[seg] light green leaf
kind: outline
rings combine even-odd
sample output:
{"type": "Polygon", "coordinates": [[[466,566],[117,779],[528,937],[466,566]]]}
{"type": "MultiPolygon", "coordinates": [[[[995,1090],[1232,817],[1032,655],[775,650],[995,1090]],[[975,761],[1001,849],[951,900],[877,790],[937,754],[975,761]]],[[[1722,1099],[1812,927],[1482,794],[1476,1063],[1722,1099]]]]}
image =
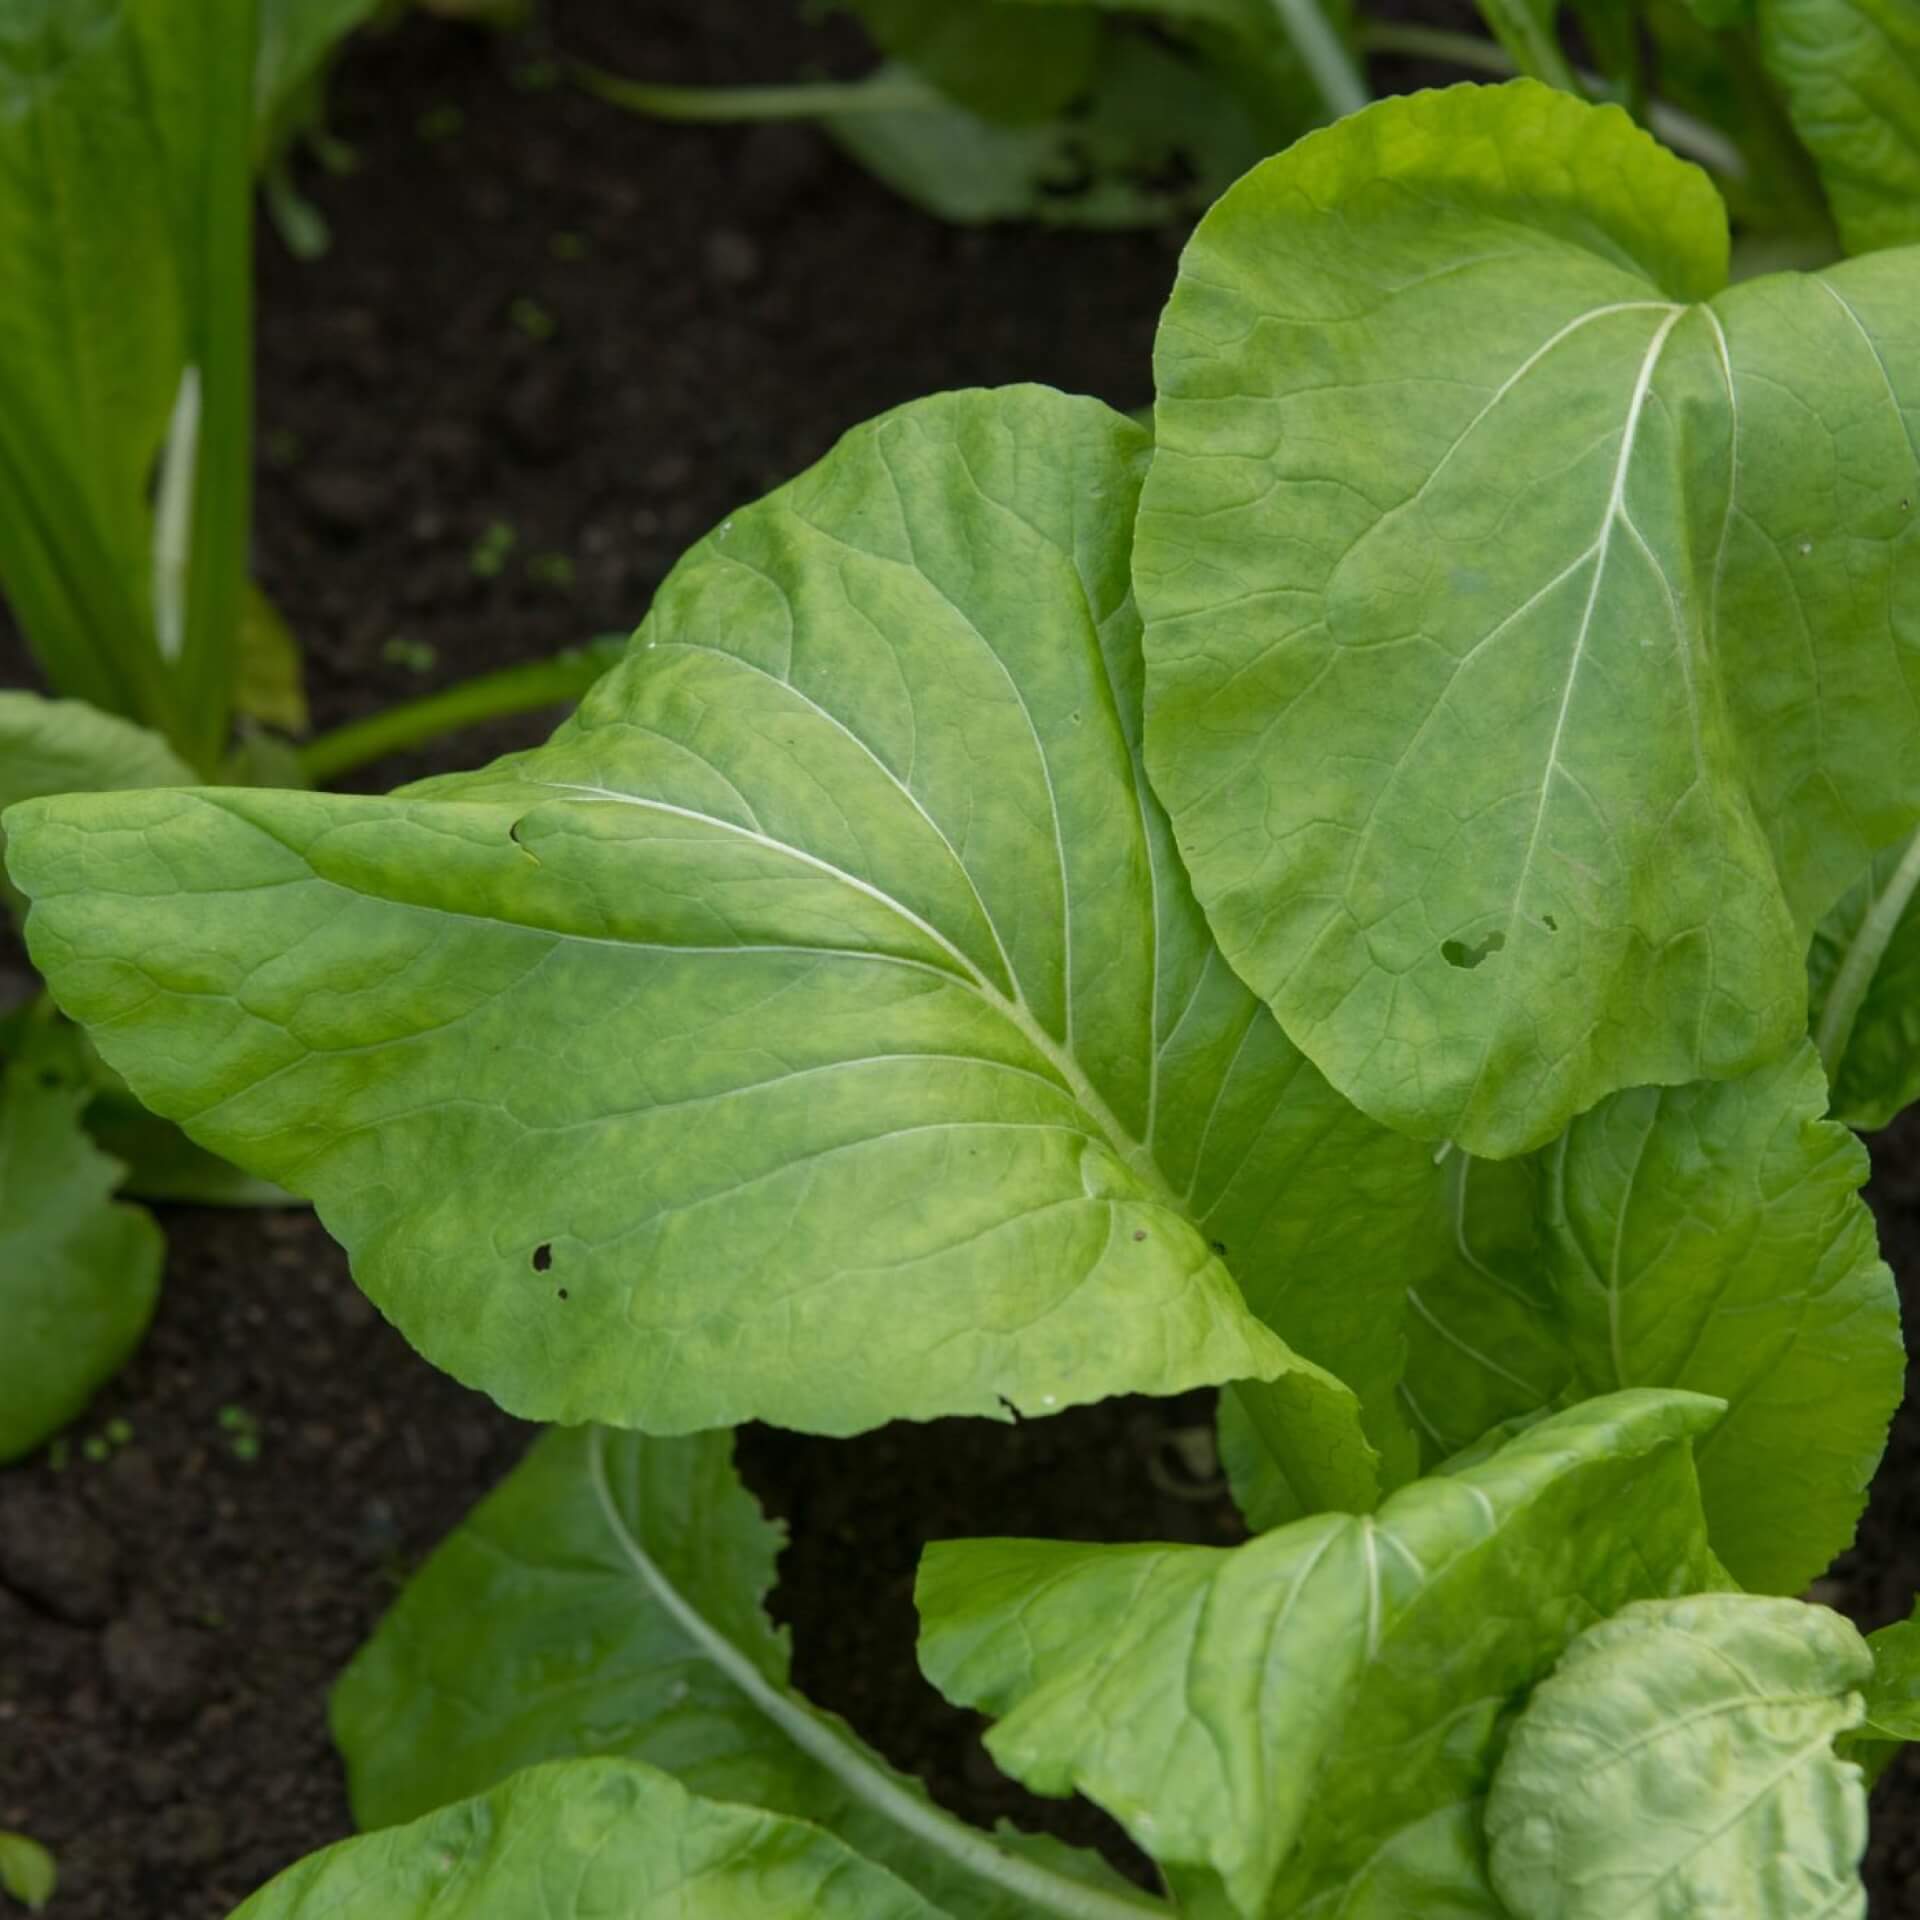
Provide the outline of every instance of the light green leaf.
{"type": "MultiPolygon", "coordinates": [[[[1062,226],[1109,228],[1149,225],[1195,215],[1269,149],[1250,114],[1220,87],[1217,70],[1138,36],[1104,40],[1082,112],[1020,127],[999,125],[953,105],[923,104],[831,114],[822,123],[844,149],[896,192],[936,215],[961,224],[1027,219],[1062,226]]],[[[898,69],[884,66],[869,83],[876,99],[899,86],[898,69]]]]}
{"type": "Polygon", "coordinates": [[[638,1765],[595,1759],[531,1769],[485,1795],[430,1814],[414,1824],[327,1847],[280,1875],[235,1911],[239,1920],[490,1920],[537,1914],[546,1920],[731,1920],[803,1914],[825,1920],[939,1920],[939,1911],[827,1835],[793,1820],[695,1798],[667,1776],[638,1765]]]}
{"type": "Polygon", "coordinates": [[[1097,404],[1016,388],[929,400],[859,429],[809,475],[728,521],[675,569],[632,651],[545,748],[387,798],[230,790],[41,802],[7,816],[37,962],[140,1098],[213,1150],[316,1201],[372,1297],[433,1360],[524,1414],[682,1432],[750,1417],[845,1433],[900,1415],[1040,1413],[1115,1393],[1257,1379],[1263,1431],[1287,1434],[1317,1504],[1366,1505],[1372,1485],[1348,1390],[1298,1360],[1242,1302],[1282,1325],[1319,1290],[1292,1257],[1306,1249],[1364,1329],[1372,1301],[1391,1319],[1397,1276],[1349,1260],[1384,1224],[1335,1217],[1287,1171],[1306,1164],[1384,1186],[1415,1147],[1359,1122],[1287,1043],[1213,949],[1137,767],[1140,659],[1125,562],[1145,435],[1097,404]]]}
{"type": "MultiPolygon", "coordinates": [[[[28,692],[0,691],[0,812],[25,799],[76,791],[109,791],[191,783],[194,774],[158,734],[76,700],[49,700],[28,692]]],[[[0,864],[0,896],[15,906],[19,903],[0,864]]],[[[0,863],[4,862],[7,841],[0,831],[0,863]]]]}
{"type": "Polygon", "coordinates": [[[1158,336],[1156,446],[1134,569],[1147,623],[1150,770],[1223,950],[1337,1087],[1388,1124],[1498,1158],[1537,1146],[1616,1088],[1734,1076],[1787,1049],[1805,1018],[1805,945],[1819,915],[1920,810],[1920,457],[1920,253],[1895,252],[1725,291],[1725,213],[1707,181],[1612,110],[1518,81],[1387,101],[1304,141],[1233,188],[1196,233],[1158,336]]]}
{"type": "Polygon", "coordinates": [[[1758,0],[1760,43],[1765,65],[1784,94],[1795,128],[1813,156],[1844,242],[1852,254],[1920,242],[1920,14],[1909,0],[1758,0]]]}
{"type": "Polygon", "coordinates": [[[1914,894],[1920,883],[1920,836],[1913,836],[1881,852],[1815,930],[1808,957],[1811,1027],[1831,1084],[1834,1116],[1861,1130],[1877,1130],[1920,1096],[1920,912],[1914,894]]]}
{"type": "Polygon", "coordinates": [[[1687,1441],[1712,1424],[1717,1406],[1694,1396],[1634,1392],[1593,1401],[1541,1423],[1481,1464],[1401,1490],[1370,1519],[1327,1515],[1299,1521],[1236,1549],[1090,1546],[1014,1540],[937,1543],[926,1551],[919,1584],[922,1668],[947,1697],[997,1717],[986,1744],[1001,1766],[1040,1793],[1085,1792],[1115,1815],[1197,1911],[1370,1919],[1501,1914],[1481,1870],[1476,1819],[1511,1698],[1544,1675],[1579,1628],[1634,1599],[1678,1595],[1712,1578],[1687,1441]]]}
{"type": "Polygon", "coordinates": [[[1451,1256],[1415,1284],[1405,1391],[1438,1459],[1503,1417],[1620,1386],[1678,1387],[1726,1400],[1730,1411],[1696,1451],[1714,1548],[1745,1587],[1796,1593],[1850,1542],[1902,1391],[1904,1364],[1897,1295],[1859,1191],[1868,1172],[1866,1153],[1847,1129],[1824,1118],[1825,1086],[1810,1044],[1793,1054],[1737,1081],[1620,1093],[1577,1121],[1559,1143],[1520,1163],[1453,1162],[1450,1182],[1451,1256]]]}
{"type": "Polygon", "coordinates": [[[1859,1769],[1834,1758],[1833,1738],[1858,1723],[1871,1657],[1856,1631],[1838,1615],[1797,1601],[1725,1594],[1641,1602],[1583,1632],[1519,1717],[1488,1798],[1487,1827],[1493,1882],[1510,1910],[1531,1920],[1656,1920],[1665,1916],[1723,1914],[1756,1920],[1866,1920],[1866,1893],[1857,1873],[1867,1836],[1866,1793],[1859,1769]]]}
{"type": "Polygon", "coordinates": [[[26,1835],[0,1829],[0,1887],[34,1913],[42,1911],[54,1893],[57,1882],[57,1866],[53,1855],[44,1847],[26,1835]]]}
{"type": "Polygon", "coordinates": [[[165,1245],[147,1213],[112,1200],[122,1169],[94,1148],[79,1120],[91,1093],[80,1061],[78,1036],[60,1026],[48,1009],[21,1022],[0,1072],[0,1328],[0,1462],[24,1455],[76,1415],[137,1346],[156,1305],[165,1245]]]}
{"type": "Polygon", "coordinates": [[[762,1612],[784,1533],[764,1518],[732,1469],[729,1432],[660,1441],[590,1429],[555,1429],[436,1552],[338,1682],[331,1705],[334,1735],[347,1761],[354,1816],[363,1827],[387,1826],[489,1788],[534,1762],[599,1754],[648,1762],[696,1793],[810,1821],[882,1864],[961,1920],[1017,1920],[1035,1910],[1024,1893],[1038,1863],[1128,1899],[1131,1892],[1095,1858],[1010,1832],[997,1845],[936,1811],[918,1783],[893,1771],[844,1725],[790,1691],[788,1638],[762,1612]]]}

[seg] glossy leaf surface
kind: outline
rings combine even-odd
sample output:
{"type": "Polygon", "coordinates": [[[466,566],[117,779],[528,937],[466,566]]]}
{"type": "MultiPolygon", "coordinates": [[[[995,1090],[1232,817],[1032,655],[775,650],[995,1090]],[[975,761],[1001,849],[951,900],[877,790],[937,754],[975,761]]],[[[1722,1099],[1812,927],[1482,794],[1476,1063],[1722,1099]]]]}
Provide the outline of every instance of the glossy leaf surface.
{"type": "Polygon", "coordinates": [[[1611,110],[1520,82],[1384,101],[1268,161],[1220,201],[1191,242],[1157,342],[1156,452],[1141,515],[1135,575],[1147,621],[1149,767],[1222,948],[1339,1089],[1388,1124],[1495,1158],[1545,1144],[1577,1113],[1621,1087],[1734,1076],[1787,1049],[1805,1016],[1803,955],[1812,924],[1920,808],[1920,456],[1920,256],[1904,250],[1725,290],[1726,214],[1707,181],[1611,110]]]}
{"type": "Polygon", "coordinates": [[[938,1910],[816,1828],[753,1810],[698,1799],[662,1773],[629,1763],[589,1759],[529,1770],[485,1795],[439,1810],[408,1826],[339,1843],[290,1868],[237,1909],[233,1920],[446,1920],[658,1920],[750,1920],[750,1916],[817,1914],[821,1920],[938,1920],[938,1910]]]}
{"type": "Polygon", "coordinates": [[[1860,1689],[1872,1669],[1866,1646],[1840,1615],[1792,1600],[1721,1594],[1640,1603],[1580,1635],[1552,1677],[1536,1688],[1515,1727],[1487,1806],[1487,1829],[1493,1882],[1510,1909],[1533,1920],[1656,1920],[1715,1912],[1763,1920],[1862,1920],[1868,1909],[1858,1870],[1867,1835],[1866,1795],[1860,1771],[1834,1756],[1833,1741],[1861,1719],[1860,1689]]]}
{"type": "Polygon", "coordinates": [[[947,1697],[995,1716],[987,1747],[1002,1767],[1041,1793],[1085,1792],[1115,1815],[1199,1911],[1369,1920],[1418,1914],[1501,1915],[1484,1878],[1477,1824],[1509,1699],[1546,1673],[1580,1627],[1634,1599],[1680,1594],[1712,1580],[1688,1443],[1712,1425],[1716,1405],[1691,1396],[1633,1392],[1596,1400],[1542,1423],[1478,1465],[1402,1489],[1372,1517],[1318,1516],[1276,1530],[1240,1548],[1109,1547],[1013,1540],[937,1543],[925,1554],[919,1588],[922,1668],[947,1697]]]}
{"type": "Polygon", "coordinates": [[[347,1761],[353,1810],[362,1827],[390,1826],[494,1786],[529,1764],[606,1754],[651,1763],[697,1793],[812,1821],[888,1867],[960,1920],[1018,1920],[1032,1909],[997,1873],[1019,1878],[1031,1863],[1124,1895],[1126,1888],[1093,1857],[1014,1834],[997,1845],[937,1814],[919,1784],[893,1771],[842,1724],[790,1691],[788,1639],[762,1611],[783,1537],[736,1478],[727,1432],[661,1440],[588,1429],[555,1429],[435,1553],[337,1684],[331,1708],[335,1737],[347,1761]]]}
{"type": "Polygon", "coordinates": [[[1392,1217],[1330,1216],[1297,1167],[1365,1189],[1420,1150],[1360,1121],[1285,1040],[1213,949],[1137,766],[1140,655],[1125,562],[1145,436],[1097,404],[1021,388],[926,401],[857,431],[811,474],[726,523],[675,570],[633,650],[546,748],[384,799],[232,790],[43,802],[6,817],[36,960],[140,1098],[221,1154],[316,1201],[370,1294],[431,1359],[522,1413],[687,1431],[750,1416],[842,1432],[905,1414],[1038,1412],[1115,1393],[1259,1378],[1263,1428],[1332,1504],[1366,1504],[1372,1483],[1348,1390],[1297,1360],[1242,1301],[1285,1327],[1292,1302],[1346,1296],[1328,1323],[1368,1329],[1367,1299],[1393,1303],[1393,1266],[1353,1257],[1392,1217]]]}

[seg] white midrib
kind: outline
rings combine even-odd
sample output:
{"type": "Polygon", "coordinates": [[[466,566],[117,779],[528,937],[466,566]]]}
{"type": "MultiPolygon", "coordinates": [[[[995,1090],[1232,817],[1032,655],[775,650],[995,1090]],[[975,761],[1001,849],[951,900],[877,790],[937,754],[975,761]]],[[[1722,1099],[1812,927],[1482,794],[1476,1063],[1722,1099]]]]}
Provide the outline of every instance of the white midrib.
{"type": "Polygon", "coordinates": [[[1002,993],[973,960],[944,933],[897,898],[856,875],[784,840],[698,810],[612,788],[573,782],[537,781],[529,783],[565,794],[658,812],[728,833],[808,867],[870,899],[935,945],[959,971],[959,980],[1008,1021],[1063,1080],[1068,1093],[1098,1127],[1114,1154],[1168,1205],[1180,1210],[1183,1203],[1159,1168],[1148,1145],[1130,1133],[1090,1081],[1069,1048],[1045,1030],[1020,991],[1009,959],[1007,964],[1013,995],[1002,993]]]}
{"type": "Polygon", "coordinates": [[[1167,1920],[1171,1909],[1151,1896],[1114,1893],[1075,1882],[1000,1848],[990,1838],[921,1799],[893,1780],[825,1719],[768,1678],[679,1592],[629,1531],[612,1496],[606,1473],[604,1430],[590,1431],[587,1453],[590,1481],[608,1531],[641,1585],[693,1645],[785,1738],[828,1772],[858,1800],[929,1848],[981,1879],[1066,1920],[1140,1920],[1144,1914],[1167,1920]]]}
{"type": "Polygon", "coordinates": [[[1827,996],[1815,1035],[1816,1047],[1830,1084],[1834,1081],[1864,1000],[1886,951],[1920,882],[1920,832],[1914,833],[1884,890],[1874,899],[1849,946],[1827,996]]]}

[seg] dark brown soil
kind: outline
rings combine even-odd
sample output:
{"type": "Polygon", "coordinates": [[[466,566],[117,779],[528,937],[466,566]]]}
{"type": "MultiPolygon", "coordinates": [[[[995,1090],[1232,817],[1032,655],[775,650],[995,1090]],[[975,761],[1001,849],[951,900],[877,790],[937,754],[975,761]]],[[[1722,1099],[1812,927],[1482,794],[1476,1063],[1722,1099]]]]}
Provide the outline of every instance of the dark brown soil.
{"type": "MultiPolygon", "coordinates": [[[[821,454],[845,427],[936,388],[1037,378],[1135,406],[1148,394],[1148,345],[1178,237],[954,232],[896,203],[806,131],[671,128],[635,121],[553,87],[543,48],[420,18],[352,53],[334,91],[336,128],[360,157],[353,175],[308,180],[336,235],[331,255],[301,267],[261,235],[259,572],[307,646],[316,719],[325,726],[470,673],[636,623],[665,568],[708,525],[821,454]],[[501,567],[475,569],[474,553],[493,530],[501,567]]],[[[325,1688],[422,1554],[515,1459],[529,1432],[418,1361],[353,1289],[338,1251],[307,1215],[170,1212],[168,1288],[151,1339],[73,1438],[132,1428],[106,1460],[33,1461],[0,1477],[0,1826],[35,1833],[61,1858],[56,1920],[214,1920],[285,1863],[349,1830],[324,1718],[325,1688]]],[[[1118,1846],[1092,1809],[1034,1803],[992,1771],[965,1716],[942,1707],[912,1665],[911,1569],[925,1539],[982,1532],[1226,1541],[1239,1527],[1217,1489],[1194,1481],[1179,1439],[1207,1418],[1203,1399],[1113,1405],[1014,1429],[953,1421],[832,1443],[755,1430],[742,1443],[749,1480],[795,1528],[775,1609],[794,1626],[799,1682],[976,1819],[1005,1813],[1118,1846]]],[[[553,21],[562,43],[633,71],[686,81],[788,78],[820,52],[781,0],[574,0],[553,21]]],[[[1869,1627],[1903,1614],[1920,1582],[1920,1418],[1898,1428],[1862,1539],[1826,1595],[1869,1627]]],[[[1902,1767],[1880,1791],[1873,1866],[1877,1920],[1920,1916],[1920,1768],[1902,1767]]],[[[1880,1142],[1874,1191],[1892,1260],[1920,1296],[1920,1126],[1880,1142]]],[[[526,722],[366,772],[369,787],[482,757],[541,730],[526,722]]]]}

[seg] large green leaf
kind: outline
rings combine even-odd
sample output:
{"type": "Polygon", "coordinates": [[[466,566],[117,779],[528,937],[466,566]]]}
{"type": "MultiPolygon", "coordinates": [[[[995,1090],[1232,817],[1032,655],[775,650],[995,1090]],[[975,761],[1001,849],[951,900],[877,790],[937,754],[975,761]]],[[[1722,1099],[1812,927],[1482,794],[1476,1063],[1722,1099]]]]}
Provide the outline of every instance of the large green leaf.
{"type": "Polygon", "coordinates": [[[1758,0],[1760,41],[1765,64],[1785,95],[1795,128],[1813,155],[1845,245],[1853,253],[1920,242],[1920,13],[1909,0],[1758,0]]]}
{"type": "Polygon", "coordinates": [[[338,1843],[289,1868],[235,1911],[239,1920],[493,1920],[536,1915],[551,1920],[745,1920],[758,1916],[810,1915],[823,1920],[939,1920],[939,1913],[898,1881],[819,1830],[765,1813],[699,1799],[651,1768],[609,1760],[585,1760],[531,1769],[486,1794],[427,1815],[412,1825],[338,1843]]]}
{"type": "Polygon", "coordinates": [[[249,416],[247,120],[254,0],[220,0],[184,9],[173,0],[0,0],[0,258],[7,262],[6,298],[0,305],[0,583],[55,688],[156,725],[208,762],[223,735],[245,555],[249,416]],[[173,662],[163,657],[156,620],[153,475],[170,423],[195,419],[199,458],[181,493],[193,503],[183,568],[190,587],[173,662]]]}
{"type": "Polygon", "coordinates": [[[48,1010],[14,1026],[0,1075],[0,1462],[25,1454],[78,1413],[136,1347],[156,1305],[165,1245],[147,1213],[112,1200],[123,1169],[96,1149],[82,1127],[80,1115],[91,1095],[74,1032],[63,1030],[48,1010]]]}
{"type": "Polygon", "coordinates": [[[1446,1168],[1451,1232],[1435,1236],[1442,1256],[1414,1283],[1404,1395],[1438,1460],[1500,1420],[1575,1396],[1632,1386],[1683,1388],[1725,1399],[1729,1412],[1696,1451],[1714,1548],[1744,1586],[1796,1593],[1850,1542],[1902,1391],[1904,1364],[1897,1295],[1859,1191],[1868,1171],[1866,1154],[1847,1128],[1825,1119],[1826,1087],[1810,1044],[1796,1053],[1737,1081],[1620,1093],[1577,1121],[1561,1141],[1520,1163],[1483,1163],[1455,1154],[1446,1168]]]}
{"type": "Polygon", "coordinates": [[[1396,1271],[1355,1251],[1390,1243],[1392,1219],[1325,1205],[1330,1183],[1387,1194],[1417,1148],[1361,1122],[1287,1043],[1213,949],[1137,767],[1140,665],[1126,554],[1146,436],[1098,404],[1020,388],[928,400],[858,430],[809,475],[724,524],[675,569],[632,651],[547,747],[385,799],[229,790],[36,802],[6,816],[35,959],[143,1101],[240,1165],[315,1198],[370,1294],[433,1360],[526,1414],[686,1431],[752,1416],[839,1433],[905,1414],[1041,1412],[1110,1394],[1257,1378],[1260,1419],[1321,1504],[1365,1505],[1371,1485],[1346,1389],[1298,1361],[1246,1307],[1369,1343],[1395,1308],[1396,1271]]]}
{"type": "Polygon", "coordinates": [[[1663,1916],[1722,1914],[1748,1920],[1866,1920],[1866,1893],[1857,1873],[1867,1836],[1866,1792],[1858,1769],[1834,1758],[1833,1739],[1858,1722],[1871,1661],[1862,1639],[1840,1615],[1792,1600],[1721,1594],[1641,1602],[1583,1632],[1522,1712],[1495,1779],[1486,1814],[1493,1882],[1511,1911],[1534,1920],[1659,1920],[1663,1916]]]}
{"type": "Polygon", "coordinates": [[[1883,851],[1816,928],[1808,958],[1811,1027],[1832,1086],[1834,1116],[1863,1131],[1883,1127],[1920,1095],[1920,907],[1914,898],[1920,883],[1920,836],[1912,836],[1883,851]]]}
{"type": "Polygon", "coordinates": [[[923,1669],[948,1697],[997,1716],[987,1747],[1003,1767],[1040,1793],[1084,1792],[1108,1808],[1158,1861],[1194,1912],[1377,1920],[1444,1915],[1502,1920],[1482,1868],[1477,1818],[1513,1698],[1550,1669],[1575,1632],[1634,1599],[1677,1596],[1714,1579],[1687,1444],[1716,1418],[1715,1403],[1684,1394],[1632,1393],[1595,1400],[1540,1424],[1477,1465],[1403,1489],[1369,1519],[1329,1515],[1299,1521],[1236,1549],[1092,1546],[1015,1540],[938,1543],[926,1552],[919,1585],[923,1669]]]}
{"type": "Polygon", "coordinates": [[[1389,1124],[1497,1158],[1546,1143],[1578,1112],[1623,1086],[1729,1077],[1787,1049],[1806,1014],[1803,957],[1813,923],[1920,810],[1920,458],[1920,253],[1895,252],[1725,290],[1726,217],[1705,176],[1659,148],[1621,113],[1519,81],[1384,102],[1300,143],[1232,189],[1195,234],[1158,336],[1156,450],[1141,512],[1135,576],[1147,620],[1149,765],[1222,948],[1338,1088],[1389,1124]]]}
{"type": "Polygon", "coordinates": [[[484,1790],[537,1761],[611,1754],[657,1766],[697,1794],[794,1816],[828,1829],[962,1920],[1014,1920],[1033,1911],[1023,1890],[1065,1873],[1128,1901],[1132,1892],[1094,1858],[1008,1832],[998,1845],[936,1811],[918,1784],[894,1772],[842,1723],[790,1691],[788,1639],[761,1611],[783,1538],[734,1475],[727,1431],[659,1441],[592,1428],[551,1430],[522,1465],[435,1553],[337,1684],[331,1709],[335,1736],[346,1758],[355,1819],[365,1828],[395,1824],[484,1790]]]}

